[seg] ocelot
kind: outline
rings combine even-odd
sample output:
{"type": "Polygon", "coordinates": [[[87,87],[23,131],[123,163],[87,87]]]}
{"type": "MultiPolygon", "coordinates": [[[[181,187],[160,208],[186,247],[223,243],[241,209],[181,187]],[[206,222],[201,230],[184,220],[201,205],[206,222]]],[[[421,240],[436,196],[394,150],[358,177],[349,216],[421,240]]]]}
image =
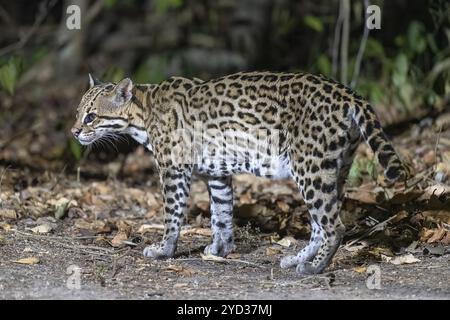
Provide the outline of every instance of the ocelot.
{"type": "Polygon", "coordinates": [[[383,131],[371,106],[362,98],[345,86],[322,76],[291,73],[249,72],[234,74],[207,81],[177,77],[172,77],[160,84],[136,85],[128,78],[116,83],[103,83],[90,76],[90,87],[83,97],[77,111],[77,120],[71,131],[81,144],[88,145],[97,140],[124,133],[130,135],[153,153],[158,167],[164,203],[165,229],[162,242],[145,247],[144,256],[152,258],[172,257],[176,249],[193,174],[199,175],[207,184],[210,197],[211,224],[213,235],[212,243],[205,248],[205,253],[225,257],[233,250],[233,201],[232,174],[245,173],[277,179],[294,179],[310,213],[312,229],[310,243],[296,255],[283,258],[280,265],[285,268],[294,267],[301,274],[321,273],[330,263],[343,238],[344,228],[339,215],[343,194],[343,187],[357,147],[362,137],[376,154],[389,182],[407,178],[406,170],[383,131]]]}

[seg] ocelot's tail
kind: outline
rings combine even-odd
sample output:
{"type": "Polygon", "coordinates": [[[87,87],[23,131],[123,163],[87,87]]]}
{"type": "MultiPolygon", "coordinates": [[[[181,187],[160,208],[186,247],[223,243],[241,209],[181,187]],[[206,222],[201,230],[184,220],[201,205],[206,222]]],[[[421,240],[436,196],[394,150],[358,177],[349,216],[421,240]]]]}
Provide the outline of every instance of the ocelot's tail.
{"type": "Polygon", "coordinates": [[[407,170],[396,153],[392,145],[386,136],[375,113],[369,104],[361,102],[353,106],[353,114],[352,116],[354,120],[359,127],[362,135],[365,140],[371,148],[377,155],[379,163],[384,169],[385,176],[391,183],[400,180],[405,180],[408,175],[407,170]]]}

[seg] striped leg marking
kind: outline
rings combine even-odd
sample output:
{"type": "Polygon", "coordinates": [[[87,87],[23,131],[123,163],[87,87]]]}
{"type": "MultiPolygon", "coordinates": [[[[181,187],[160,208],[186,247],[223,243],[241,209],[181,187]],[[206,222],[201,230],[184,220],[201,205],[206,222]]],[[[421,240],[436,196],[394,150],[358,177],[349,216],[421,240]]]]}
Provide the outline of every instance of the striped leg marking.
{"type": "Polygon", "coordinates": [[[213,242],[205,248],[205,254],[210,254],[218,256],[225,257],[234,249],[232,212],[233,208],[233,200],[232,177],[224,177],[222,178],[211,178],[207,183],[210,196],[211,226],[213,233],[213,242]]]}
{"type": "Polygon", "coordinates": [[[182,222],[184,218],[191,180],[191,173],[189,170],[174,168],[163,170],[161,170],[161,182],[163,193],[165,220],[164,222],[165,226],[164,236],[162,242],[159,244],[148,246],[145,248],[143,253],[145,257],[161,259],[172,257],[175,252],[182,222]]]}

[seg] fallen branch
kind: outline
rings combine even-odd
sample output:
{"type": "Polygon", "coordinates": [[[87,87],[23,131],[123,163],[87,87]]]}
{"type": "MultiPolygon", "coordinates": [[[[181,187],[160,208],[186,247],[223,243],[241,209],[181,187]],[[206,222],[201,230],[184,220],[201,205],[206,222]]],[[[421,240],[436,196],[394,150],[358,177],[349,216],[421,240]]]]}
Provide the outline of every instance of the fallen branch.
{"type": "Polygon", "coordinates": [[[227,264],[228,263],[239,263],[248,265],[253,266],[259,268],[264,268],[264,267],[258,264],[238,259],[229,259],[211,255],[205,255],[201,254],[201,258],[186,258],[176,259],[176,261],[207,261],[227,264]]]}
{"type": "Polygon", "coordinates": [[[356,239],[346,244],[345,247],[347,249],[354,244],[361,240],[370,236],[375,232],[384,230],[389,222],[393,220],[397,217],[397,214],[377,224],[371,228],[362,235],[356,239]]]}
{"type": "Polygon", "coordinates": [[[2,56],[23,48],[32,37],[39,27],[43,22],[47,16],[49,11],[54,7],[57,2],[56,0],[52,0],[45,3],[41,3],[38,14],[34,23],[30,30],[26,34],[20,38],[18,42],[9,45],[5,47],[0,49],[0,56],[2,56]]]}

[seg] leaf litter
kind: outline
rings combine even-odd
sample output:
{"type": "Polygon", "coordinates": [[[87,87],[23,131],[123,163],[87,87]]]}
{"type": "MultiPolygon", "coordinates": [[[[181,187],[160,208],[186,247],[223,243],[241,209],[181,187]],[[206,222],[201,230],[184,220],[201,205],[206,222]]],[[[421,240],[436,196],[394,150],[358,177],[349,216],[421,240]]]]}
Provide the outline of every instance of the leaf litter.
{"type": "MultiPolygon", "coordinates": [[[[72,249],[96,255],[119,255],[125,247],[135,245],[128,254],[139,255],[143,245],[157,241],[163,232],[162,196],[157,183],[157,175],[144,175],[142,170],[153,170],[150,158],[140,147],[124,159],[112,160],[113,164],[123,161],[122,178],[82,178],[78,181],[73,173],[64,173],[62,177],[49,168],[38,174],[28,170],[9,170],[5,172],[0,193],[0,228],[3,233],[1,237],[7,241],[9,231],[31,232],[26,237],[42,240],[46,239],[72,249]],[[37,221],[47,217],[57,218],[54,222],[37,221]],[[137,236],[143,237],[142,243],[136,242],[137,236]],[[142,163],[144,157],[149,157],[148,162],[142,163]]],[[[415,179],[404,184],[400,183],[390,186],[385,185],[376,165],[370,165],[374,155],[363,144],[357,151],[360,167],[353,171],[352,185],[347,186],[342,208],[342,216],[347,229],[344,246],[352,258],[346,262],[346,254],[336,255],[335,265],[345,265],[369,256],[378,261],[397,261],[401,264],[415,260],[409,256],[401,258],[411,243],[417,240],[417,247],[427,248],[427,254],[448,254],[447,248],[450,244],[450,193],[448,169],[450,158],[450,145],[441,145],[435,153],[434,136],[430,134],[416,139],[401,137],[395,142],[401,154],[410,154],[405,158],[414,171],[415,179]],[[423,147],[415,148],[420,143],[423,147]]],[[[266,259],[277,259],[284,254],[298,249],[298,240],[308,240],[310,231],[308,211],[293,181],[273,181],[240,174],[234,178],[236,238],[238,247],[247,244],[250,251],[262,247],[266,259]],[[254,242],[252,233],[263,234],[254,242]],[[253,231],[241,231],[248,227],[253,231]]],[[[182,228],[181,237],[183,241],[207,245],[212,235],[209,225],[210,219],[207,189],[201,181],[195,180],[192,187],[191,207],[187,215],[187,225],[182,228]]],[[[246,264],[260,267],[259,263],[241,260],[239,255],[226,259],[201,255],[194,251],[187,259],[193,256],[203,261],[226,264],[231,263],[246,264]]],[[[81,170],[87,175],[100,172],[106,177],[114,176],[119,171],[107,172],[111,169],[93,161],[83,165],[81,170]]]]}

